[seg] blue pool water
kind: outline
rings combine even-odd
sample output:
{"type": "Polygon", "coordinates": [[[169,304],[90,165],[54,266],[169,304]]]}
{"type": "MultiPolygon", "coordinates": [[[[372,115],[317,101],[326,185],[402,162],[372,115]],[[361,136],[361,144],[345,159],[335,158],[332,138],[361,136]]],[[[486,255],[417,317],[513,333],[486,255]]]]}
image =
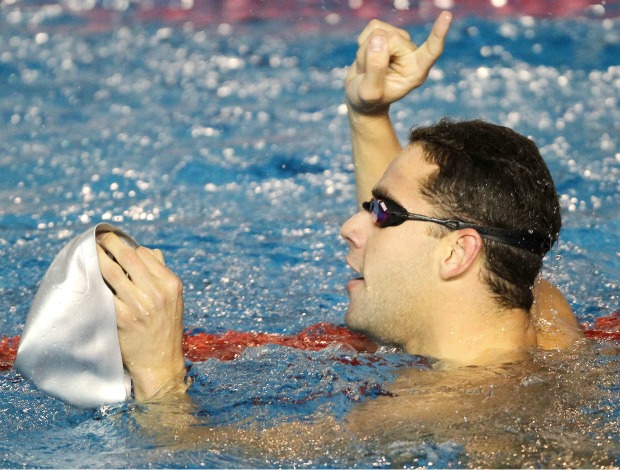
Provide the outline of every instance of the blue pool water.
{"type": "MultiPolygon", "coordinates": [[[[348,129],[343,106],[343,78],[356,50],[356,36],[367,19],[336,2],[290,2],[291,10],[234,22],[208,4],[194,6],[193,14],[178,20],[167,10],[153,15],[138,2],[72,2],[48,3],[16,1],[0,5],[0,259],[0,335],[19,335],[36,288],[54,255],[72,237],[100,220],[116,223],[144,245],[160,247],[185,286],[186,326],[212,332],[232,330],[295,333],[321,320],[341,324],[346,304],[345,283],[351,274],[343,261],[346,247],[338,238],[339,227],[355,209],[348,129]]],[[[548,257],[545,274],[561,288],[583,323],[619,310],[620,254],[620,108],[620,27],[617,1],[582,7],[569,17],[480,15],[460,4],[444,55],[425,86],[392,110],[402,137],[411,125],[429,123],[447,115],[465,118],[479,117],[510,126],[535,139],[552,171],[562,202],[564,228],[557,249],[548,257]]],[[[424,368],[415,358],[389,352],[359,356],[360,365],[350,365],[351,351],[339,349],[311,352],[268,346],[252,349],[233,362],[210,361],[193,365],[196,382],[192,388],[199,412],[222,424],[250,419],[257,423],[301,419],[320,412],[342,418],[357,402],[371,400],[403,367],[424,368]]],[[[14,371],[0,373],[0,467],[243,467],[279,465],[266,457],[209,448],[177,451],[144,438],[124,406],[81,411],[41,394],[14,371]]],[[[413,435],[376,445],[361,443],[341,453],[333,451],[313,460],[284,460],[284,466],[466,466],[458,440],[422,439],[413,435]]],[[[605,371],[601,396],[585,405],[593,414],[589,434],[619,459],[618,362],[601,355],[595,362],[605,371]]],[[[411,2],[411,15],[384,2],[384,15],[406,25],[415,38],[423,39],[435,10],[423,2],[411,2]]],[[[514,461],[512,465],[557,466],[572,444],[542,452],[531,438],[530,460],[514,461]]]]}

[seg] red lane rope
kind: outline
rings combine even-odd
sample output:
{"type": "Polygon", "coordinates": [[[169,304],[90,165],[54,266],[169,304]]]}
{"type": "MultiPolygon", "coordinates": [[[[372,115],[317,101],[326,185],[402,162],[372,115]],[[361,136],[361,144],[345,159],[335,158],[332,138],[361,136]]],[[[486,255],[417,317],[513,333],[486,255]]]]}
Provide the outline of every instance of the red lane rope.
{"type": "Polygon", "coordinates": [[[597,318],[592,327],[584,327],[585,336],[589,338],[600,339],[620,340],[620,310],[608,316],[597,318]]]}
{"type": "Polygon", "coordinates": [[[307,350],[320,350],[333,345],[345,345],[359,352],[375,352],[378,346],[363,335],[352,332],[345,327],[324,323],[319,323],[305,329],[296,335],[286,335],[262,333],[230,331],[222,334],[191,333],[184,335],[184,349],[186,358],[194,362],[200,362],[210,358],[215,358],[223,360],[231,360],[237,357],[248,347],[255,347],[267,344],[274,344],[307,350]]]}
{"type": "Polygon", "coordinates": [[[0,371],[2,371],[10,369],[16,357],[20,336],[16,336],[12,337],[3,336],[0,340],[0,371]]]}
{"type": "MultiPolygon", "coordinates": [[[[345,345],[358,352],[376,352],[377,345],[362,335],[353,332],[345,327],[326,323],[318,323],[294,335],[287,335],[251,332],[229,331],[222,334],[210,334],[202,332],[190,331],[184,335],[183,346],[186,358],[194,362],[201,362],[211,358],[223,360],[232,360],[241,355],[247,347],[254,347],[270,344],[282,345],[299,349],[315,351],[336,345],[345,345]]],[[[592,326],[583,325],[585,337],[604,340],[620,340],[620,310],[608,316],[597,318],[592,326]]],[[[9,370],[12,366],[17,353],[20,335],[11,337],[3,336],[0,340],[0,371],[9,370]]]]}
{"type": "MultiPolygon", "coordinates": [[[[212,334],[190,331],[184,335],[183,343],[184,353],[187,359],[194,362],[201,362],[211,358],[223,360],[232,360],[239,356],[248,347],[255,347],[270,344],[274,344],[307,350],[317,351],[333,345],[342,345],[347,346],[358,352],[375,352],[378,346],[363,335],[355,333],[344,327],[326,323],[318,323],[294,335],[286,335],[250,332],[228,331],[222,334],[212,334]]],[[[20,336],[8,337],[4,336],[0,340],[0,371],[11,369],[16,357],[20,336]]]]}

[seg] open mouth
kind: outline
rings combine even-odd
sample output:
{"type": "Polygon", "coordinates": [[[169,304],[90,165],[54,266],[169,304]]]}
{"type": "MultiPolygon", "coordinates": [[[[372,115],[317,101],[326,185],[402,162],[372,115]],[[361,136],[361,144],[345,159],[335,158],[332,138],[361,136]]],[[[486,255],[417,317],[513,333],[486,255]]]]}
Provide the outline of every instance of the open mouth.
{"type": "Polygon", "coordinates": [[[349,263],[347,263],[349,267],[353,271],[352,276],[350,280],[347,285],[347,287],[351,287],[356,284],[360,283],[364,281],[364,277],[360,270],[359,270],[355,268],[349,263]]]}
{"type": "Polygon", "coordinates": [[[364,277],[353,277],[347,284],[347,290],[351,291],[353,289],[357,286],[363,284],[364,282],[364,277]]]}

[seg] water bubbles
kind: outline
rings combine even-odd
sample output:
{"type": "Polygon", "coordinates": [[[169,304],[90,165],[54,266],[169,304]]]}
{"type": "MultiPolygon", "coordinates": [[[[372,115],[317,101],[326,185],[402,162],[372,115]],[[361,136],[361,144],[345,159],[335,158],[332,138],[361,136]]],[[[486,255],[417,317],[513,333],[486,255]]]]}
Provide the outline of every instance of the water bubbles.
{"type": "Polygon", "coordinates": [[[64,0],[64,4],[68,8],[73,11],[80,12],[92,10],[96,5],[96,0],[64,0]]]}
{"type": "Polygon", "coordinates": [[[222,35],[223,36],[227,36],[231,34],[233,30],[232,26],[231,25],[226,23],[223,23],[218,26],[217,30],[218,34],[222,35]]]}
{"type": "Polygon", "coordinates": [[[604,16],[605,14],[605,8],[604,4],[596,4],[588,7],[588,11],[594,16],[604,16]]]}
{"type": "Polygon", "coordinates": [[[36,34],[34,39],[36,44],[39,45],[45,44],[49,39],[49,34],[45,32],[40,32],[36,34]]]}
{"type": "Polygon", "coordinates": [[[325,22],[330,25],[333,26],[338,25],[336,24],[340,23],[341,19],[340,15],[336,13],[330,13],[325,16],[325,22]]]}
{"type": "Polygon", "coordinates": [[[569,79],[568,77],[564,75],[560,75],[557,79],[557,82],[560,87],[567,87],[569,84],[569,79]]]}
{"type": "Polygon", "coordinates": [[[434,3],[437,8],[444,10],[448,10],[453,8],[454,6],[454,1],[452,0],[434,0],[434,3]]]}
{"type": "Polygon", "coordinates": [[[13,24],[13,25],[21,23],[23,17],[21,11],[16,9],[17,10],[10,10],[6,15],[7,21],[9,24],[13,24]]]}
{"type": "Polygon", "coordinates": [[[432,68],[429,74],[429,78],[434,81],[440,81],[444,80],[445,76],[444,72],[441,68],[437,67],[433,67],[435,68],[432,68]]]}
{"type": "Polygon", "coordinates": [[[499,33],[506,38],[515,39],[517,38],[519,31],[518,26],[512,23],[505,22],[500,25],[499,29],[499,33]]]}
{"type": "Polygon", "coordinates": [[[480,67],[476,69],[476,76],[480,79],[486,79],[490,77],[490,72],[489,68],[485,67],[480,67]]]}
{"type": "Polygon", "coordinates": [[[493,53],[493,48],[490,46],[483,46],[480,50],[480,54],[481,56],[486,58],[490,57],[493,53]]]}
{"type": "Polygon", "coordinates": [[[519,17],[519,22],[520,22],[522,26],[529,28],[535,26],[536,22],[535,18],[531,16],[525,15],[523,15],[519,17]]]}
{"type": "Polygon", "coordinates": [[[408,10],[410,6],[410,4],[409,0],[394,0],[394,8],[397,10],[408,10]]]}
{"type": "Polygon", "coordinates": [[[600,141],[600,146],[601,150],[606,151],[611,151],[615,149],[615,140],[611,138],[611,136],[607,133],[605,133],[601,136],[600,141]]]}

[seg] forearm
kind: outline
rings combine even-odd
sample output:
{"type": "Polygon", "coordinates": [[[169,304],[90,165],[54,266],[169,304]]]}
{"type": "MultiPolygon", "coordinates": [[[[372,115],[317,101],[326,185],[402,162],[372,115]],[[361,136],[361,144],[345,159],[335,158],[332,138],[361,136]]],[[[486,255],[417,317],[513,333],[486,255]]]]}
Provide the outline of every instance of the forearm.
{"type": "Polygon", "coordinates": [[[345,82],[345,92],[349,115],[356,180],[357,201],[360,203],[370,198],[372,188],[382,176],[392,160],[400,153],[401,147],[389,117],[389,107],[423,84],[431,68],[441,54],[452,17],[447,10],[439,15],[427,40],[419,47],[414,46],[408,32],[377,20],[371,21],[358,38],[359,47],[355,60],[349,69],[345,82]]]}
{"type": "Polygon", "coordinates": [[[177,451],[203,449],[217,449],[225,453],[243,454],[250,458],[263,458],[267,456],[283,464],[302,457],[307,460],[319,457],[326,452],[343,453],[349,444],[355,437],[346,432],[341,421],[329,415],[318,414],[309,419],[270,423],[256,421],[249,417],[242,421],[230,424],[220,424],[212,421],[189,396],[176,398],[166,397],[159,401],[150,402],[135,408],[134,416],[141,432],[150,437],[159,445],[177,451]]]}
{"type": "Polygon", "coordinates": [[[349,123],[350,127],[356,186],[357,201],[358,205],[371,198],[371,190],[381,177],[391,162],[401,150],[401,146],[387,111],[383,113],[374,115],[365,115],[349,110],[349,123]]]}

